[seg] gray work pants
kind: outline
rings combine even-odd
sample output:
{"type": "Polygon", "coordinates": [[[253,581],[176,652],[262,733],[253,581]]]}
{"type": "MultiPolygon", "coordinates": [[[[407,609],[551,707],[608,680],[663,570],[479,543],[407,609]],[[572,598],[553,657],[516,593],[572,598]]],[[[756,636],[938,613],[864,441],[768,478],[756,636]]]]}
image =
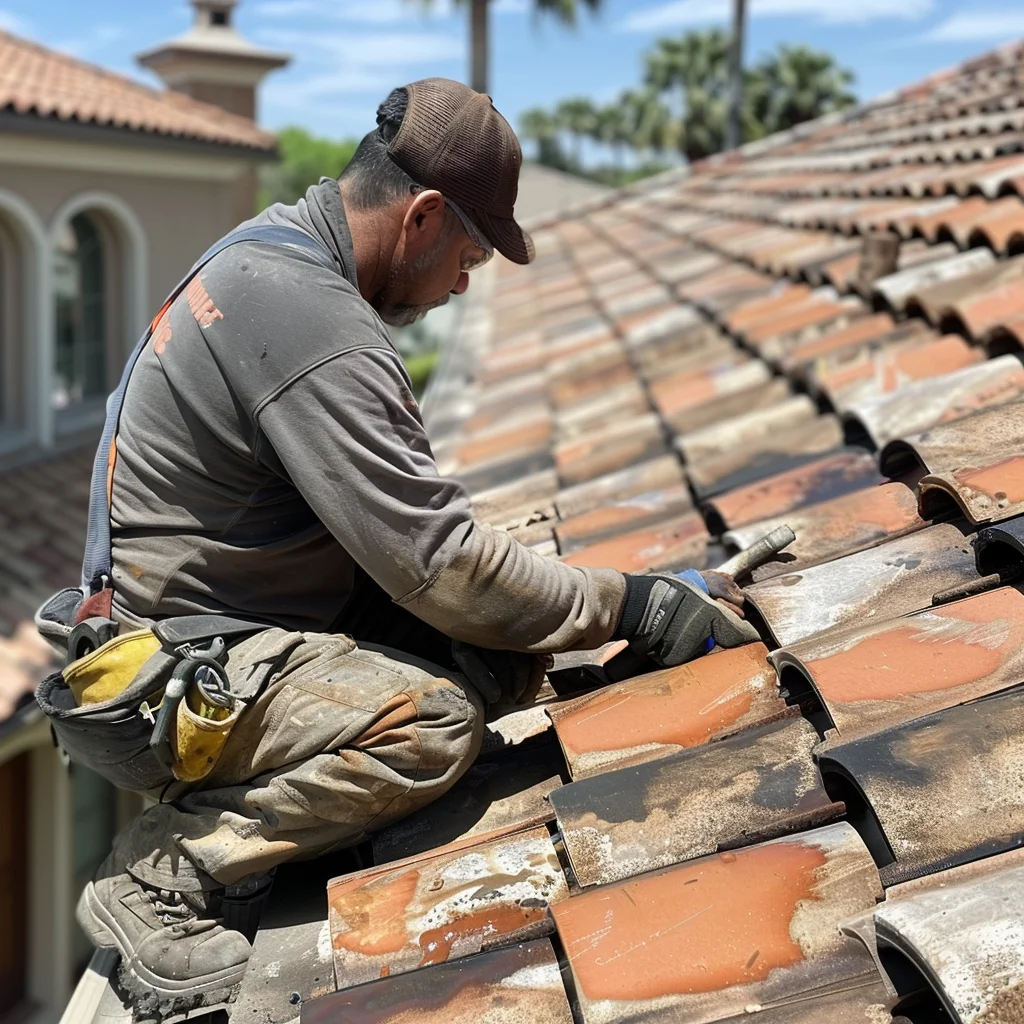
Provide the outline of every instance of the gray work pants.
{"type": "Polygon", "coordinates": [[[292,859],[310,858],[357,843],[367,834],[405,816],[445,793],[472,763],[482,740],[484,712],[479,696],[454,673],[395,650],[360,648],[349,636],[291,632],[272,627],[231,648],[226,672],[238,691],[260,674],[267,681],[234,727],[211,774],[198,784],[176,783],[160,796],[163,802],[145,812],[116,838],[112,864],[159,888],[186,891],[230,885],[292,859]]]}

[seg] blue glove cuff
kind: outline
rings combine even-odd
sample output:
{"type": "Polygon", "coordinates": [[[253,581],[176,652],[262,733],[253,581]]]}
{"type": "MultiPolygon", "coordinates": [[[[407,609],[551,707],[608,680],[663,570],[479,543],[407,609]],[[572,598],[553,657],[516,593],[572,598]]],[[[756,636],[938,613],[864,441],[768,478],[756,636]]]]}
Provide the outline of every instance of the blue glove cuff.
{"type": "MultiPolygon", "coordinates": [[[[708,585],[701,573],[694,569],[687,569],[675,574],[677,578],[694,586],[699,588],[705,594],[710,596],[710,590],[708,585]]],[[[706,639],[704,649],[705,653],[710,652],[715,647],[715,641],[711,636],[706,639]]]]}
{"type": "Polygon", "coordinates": [[[697,587],[703,591],[706,595],[710,596],[710,590],[707,583],[699,571],[692,569],[687,569],[680,572],[676,573],[676,577],[697,587]]]}

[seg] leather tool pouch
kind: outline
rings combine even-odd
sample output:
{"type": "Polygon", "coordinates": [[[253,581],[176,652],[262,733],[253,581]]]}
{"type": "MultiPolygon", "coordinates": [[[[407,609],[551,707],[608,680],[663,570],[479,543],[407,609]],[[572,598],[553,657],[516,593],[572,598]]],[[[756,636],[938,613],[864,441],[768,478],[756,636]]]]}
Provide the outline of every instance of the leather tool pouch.
{"type": "Polygon", "coordinates": [[[159,649],[143,666],[129,685],[118,695],[104,702],[79,705],[62,672],[56,672],[42,682],[36,692],[37,702],[48,717],[57,743],[72,761],[91,769],[118,787],[130,790],[146,790],[165,785],[173,779],[173,773],[148,745],[154,724],[139,712],[143,703],[158,704],[178,658],[159,649]]]}
{"type": "MultiPolygon", "coordinates": [[[[180,649],[222,637],[227,645],[264,629],[265,625],[216,615],[195,615],[162,620],[150,630],[118,636],[45,679],[36,690],[36,701],[50,720],[55,740],[71,760],[93,770],[118,787],[131,790],[146,790],[161,787],[177,777],[172,761],[150,745],[154,727],[153,711],[160,707],[166,687],[183,656],[180,649]],[[134,657],[149,655],[137,671],[111,686],[111,677],[124,672],[124,650],[130,644],[135,644],[134,657]],[[90,700],[90,695],[104,699],[90,700]]],[[[217,729],[206,729],[226,739],[225,722],[217,729]]],[[[203,775],[192,766],[190,782],[203,775]]]]}
{"type": "Polygon", "coordinates": [[[42,636],[62,657],[66,657],[71,633],[76,623],[78,613],[85,600],[85,594],[81,588],[74,587],[61,590],[48,599],[35,613],[35,625],[42,636]]]}

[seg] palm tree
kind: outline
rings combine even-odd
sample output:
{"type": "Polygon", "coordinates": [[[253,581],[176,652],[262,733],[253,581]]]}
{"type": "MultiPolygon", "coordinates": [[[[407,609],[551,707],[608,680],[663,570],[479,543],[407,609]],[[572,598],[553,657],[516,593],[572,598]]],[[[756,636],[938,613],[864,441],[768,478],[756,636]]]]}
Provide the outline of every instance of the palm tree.
{"type": "Polygon", "coordinates": [[[754,69],[751,86],[751,104],[753,115],[764,127],[766,133],[784,130],[800,123],[855,104],[857,98],[846,89],[855,82],[852,72],[838,66],[831,55],[802,45],[780,45],[777,53],[762,60],[754,69]]]}
{"type": "Polygon", "coordinates": [[[618,106],[621,111],[628,141],[636,149],[642,152],[661,152],[675,144],[677,128],[669,112],[653,88],[637,90],[625,90],[619,95],[618,106]]]}
{"type": "Polygon", "coordinates": [[[688,32],[679,39],[661,39],[645,59],[645,83],[656,91],[673,93],[677,99],[679,121],[678,144],[682,153],[692,161],[721,150],[723,144],[729,96],[729,70],[730,36],[721,29],[688,32]]]}
{"type": "Polygon", "coordinates": [[[555,138],[558,132],[558,125],[554,116],[546,108],[534,107],[521,112],[519,121],[520,132],[524,139],[540,144],[555,138]]]}
{"type": "Polygon", "coordinates": [[[741,144],[743,114],[746,103],[744,67],[743,63],[746,28],[746,0],[733,0],[732,25],[729,66],[729,105],[726,135],[726,148],[736,148],[741,144]]]}
{"type": "Polygon", "coordinates": [[[598,122],[598,112],[590,100],[585,97],[571,97],[558,103],[555,109],[555,120],[560,129],[570,136],[572,143],[573,160],[578,169],[581,165],[581,149],[583,138],[594,136],[598,122]]]}
{"type": "MultiPolygon", "coordinates": [[[[461,6],[469,6],[471,64],[470,85],[479,92],[488,92],[489,77],[489,0],[454,0],[461,6]]],[[[577,24],[580,9],[586,7],[593,13],[597,13],[603,0],[532,0],[532,8],[535,16],[549,15],[561,24],[571,28],[577,24]]],[[[424,7],[432,7],[435,0],[416,0],[424,7]]]]}
{"type": "Polygon", "coordinates": [[[520,135],[523,139],[537,143],[537,161],[541,164],[559,169],[566,169],[566,160],[558,141],[559,124],[554,114],[544,108],[534,107],[521,112],[519,121],[520,135]]]}
{"type": "Polygon", "coordinates": [[[623,104],[616,102],[598,109],[594,135],[595,140],[611,149],[616,166],[620,172],[623,168],[625,148],[631,144],[630,128],[623,104]]]}

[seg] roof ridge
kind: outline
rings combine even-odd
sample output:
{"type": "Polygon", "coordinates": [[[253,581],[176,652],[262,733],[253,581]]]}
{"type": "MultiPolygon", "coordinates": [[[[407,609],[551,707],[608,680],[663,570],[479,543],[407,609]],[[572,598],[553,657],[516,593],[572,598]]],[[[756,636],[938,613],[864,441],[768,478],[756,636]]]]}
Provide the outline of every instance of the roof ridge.
{"type": "MultiPolygon", "coordinates": [[[[150,134],[184,137],[256,148],[270,148],[275,136],[252,119],[228,111],[218,106],[169,89],[162,90],[100,65],[49,47],[36,41],[0,28],[0,47],[19,51],[29,59],[48,63],[53,67],[89,76],[105,87],[114,87],[126,91],[143,102],[158,104],[194,118],[199,123],[191,130],[174,131],[151,123],[146,125],[144,118],[126,118],[123,124],[111,118],[99,120],[80,111],[46,110],[37,95],[24,104],[18,104],[16,95],[4,95],[0,89],[0,109],[13,109],[21,114],[34,113],[39,116],[57,116],[62,120],[73,120],[85,124],[107,124],[117,127],[127,127],[150,134]],[[260,137],[247,140],[214,138],[213,134],[226,131],[232,134],[245,133],[260,137]],[[210,138],[204,140],[199,125],[205,125],[210,131],[210,138]]],[[[6,78],[9,85],[16,86],[17,70],[13,69],[8,77],[0,72],[0,87],[6,78]]]]}

